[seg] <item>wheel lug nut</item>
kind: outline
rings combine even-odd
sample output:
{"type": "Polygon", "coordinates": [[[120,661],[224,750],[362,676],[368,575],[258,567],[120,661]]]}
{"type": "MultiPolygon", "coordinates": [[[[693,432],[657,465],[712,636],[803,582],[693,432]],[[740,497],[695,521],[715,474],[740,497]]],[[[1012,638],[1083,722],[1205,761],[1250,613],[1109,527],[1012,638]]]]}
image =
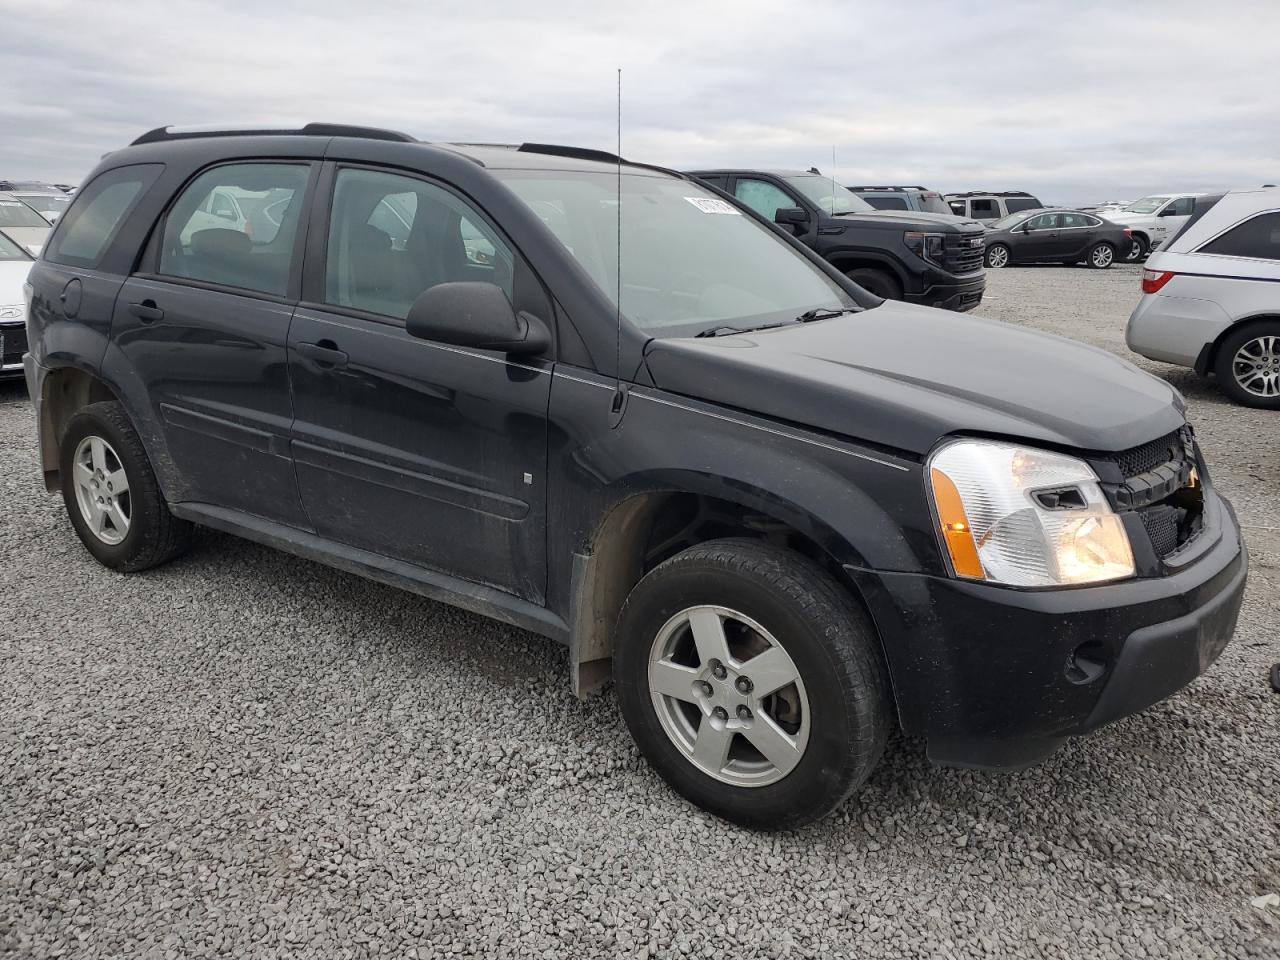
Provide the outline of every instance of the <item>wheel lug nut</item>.
{"type": "Polygon", "coordinates": [[[740,720],[749,720],[753,717],[751,711],[746,705],[739,705],[737,709],[737,715],[740,720]]]}
{"type": "Polygon", "coordinates": [[[723,680],[727,675],[727,671],[724,665],[719,660],[712,660],[710,665],[711,667],[712,673],[717,680],[723,680]]]}
{"type": "Polygon", "coordinates": [[[712,696],[714,689],[710,683],[706,681],[701,681],[699,685],[702,693],[706,696],[712,696]]]}
{"type": "Polygon", "coordinates": [[[751,692],[753,688],[753,683],[747,676],[739,676],[735,683],[736,689],[743,694],[747,694],[751,692]]]}
{"type": "Polygon", "coordinates": [[[728,720],[728,712],[722,707],[716,707],[713,711],[713,716],[718,720],[723,722],[728,720]]]}

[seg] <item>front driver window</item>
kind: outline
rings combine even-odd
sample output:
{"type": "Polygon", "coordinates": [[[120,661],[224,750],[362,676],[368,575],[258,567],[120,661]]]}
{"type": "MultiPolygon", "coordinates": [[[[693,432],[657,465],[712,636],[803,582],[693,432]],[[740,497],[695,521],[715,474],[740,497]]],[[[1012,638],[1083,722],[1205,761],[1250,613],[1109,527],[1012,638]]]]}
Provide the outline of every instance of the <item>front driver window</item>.
{"type": "Polygon", "coordinates": [[[343,169],[337,174],[327,250],[326,297],[327,303],[403,319],[420,293],[436,284],[459,281],[484,281],[496,284],[513,300],[513,254],[484,219],[469,204],[447,191],[428,182],[400,175],[360,169],[343,169]]]}
{"type": "Polygon", "coordinates": [[[799,206],[786,192],[769,182],[753,179],[739,178],[736,183],[735,196],[746,205],[770,221],[774,220],[777,209],[792,208],[799,206]]]}

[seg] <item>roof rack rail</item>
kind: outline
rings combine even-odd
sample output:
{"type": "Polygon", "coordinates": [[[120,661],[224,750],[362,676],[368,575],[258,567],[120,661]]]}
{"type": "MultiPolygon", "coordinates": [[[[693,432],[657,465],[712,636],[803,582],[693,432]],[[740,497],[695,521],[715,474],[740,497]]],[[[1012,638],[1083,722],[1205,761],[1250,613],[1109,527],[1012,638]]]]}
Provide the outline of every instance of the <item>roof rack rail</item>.
{"type": "Polygon", "coordinates": [[[166,126],[153,129],[143,134],[133,141],[131,145],[137,145],[182,139],[225,136],[265,136],[276,135],[291,136],[350,137],[401,142],[417,142],[415,138],[401,132],[380,128],[352,125],[312,122],[299,127],[279,127],[257,126],[234,127],[218,126],[166,126]]]}
{"type": "Polygon", "coordinates": [[[897,192],[904,192],[910,190],[916,190],[928,192],[928,188],[918,185],[871,186],[865,185],[847,186],[846,189],[853,191],[874,191],[897,192]]]}
{"type": "Polygon", "coordinates": [[[976,190],[972,191],[951,193],[945,194],[945,196],[954,198],[992,196],[1001,197],[1030,197],[1032,195],[1024,191],[986,191],[976,190]]]}
{"type": "Polygon", "coordinates": [[[614,164],[627,163],[629,162],[612,153],[594,149],[552,144],[528,143],[523,143],[516,148],[518,152],[534,153],[548,155],[614,164]]]}

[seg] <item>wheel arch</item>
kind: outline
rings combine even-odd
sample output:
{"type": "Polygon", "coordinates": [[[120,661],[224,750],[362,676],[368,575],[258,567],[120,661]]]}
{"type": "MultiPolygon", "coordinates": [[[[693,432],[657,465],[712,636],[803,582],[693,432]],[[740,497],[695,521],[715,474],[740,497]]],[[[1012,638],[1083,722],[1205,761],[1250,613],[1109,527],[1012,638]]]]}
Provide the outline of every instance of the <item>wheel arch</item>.
{"type": "Polygon", "coordinates": [[[847,275],[851,271],[857,269],[877,269],[889,274],[905,292],[909,287],[909,276],[903,265],[887,254],[872,250],[846,249],[832,251],[827,256],[827,260],[842,273],[847,275]]]}
{"type": "MultiPolygon", "coordinates": [[[[748,537],[781,545],[820,565],[864,611],[875,628],[872,608],[844,567],[861,567],[864,562],[858,547],[807,508],[762,489],[706,477],[688,477],[680,484],[665,476],[666,483],[654,483],[619,498],[599,519],[582,551],[574,554],[571,590],[570,663],[574,693],[583,697],[600,688],[609,679],[618,614],[631,590],[647,572],[666,559],[695,544],[728,537],[748,537]]],[[[887,674],[891,674],[883,637],[877,626],[875,635],[887,674]]]]}
{"type": "Polygon", "coordinates": [[[1280,313],[1268,312],[1262,312],[1238,318],[1221,330],[1212,342],[1205,344],[1194,362],[1194,371],[1201,376],[1206,376],[1214,370],[1222,343],[1231,335],[1237,332],[1243,327],[1253,324],[1267,322],[1280,323],[1280,313]]]}
{"type": "Polygon", "coordinates": [[[39,455],[46,490],[51,493],[61,490],[59,463],[59,446],[67,424],[77,412],[92,403],[103,401],[121,402],[116,390],[87,367],[69,364],[51,369],[43,376],[40,387],[38,430],[39,455]]]}

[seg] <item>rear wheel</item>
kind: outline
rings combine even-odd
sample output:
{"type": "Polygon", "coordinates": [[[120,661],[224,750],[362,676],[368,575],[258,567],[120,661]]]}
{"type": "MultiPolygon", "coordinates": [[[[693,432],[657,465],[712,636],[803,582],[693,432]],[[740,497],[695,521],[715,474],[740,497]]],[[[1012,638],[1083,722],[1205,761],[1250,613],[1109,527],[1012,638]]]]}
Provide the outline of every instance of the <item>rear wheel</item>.
{"type": "Polygon", "coordinates": [[[1101,242],[1096,244],[1088,251],[1086,262],[1090,268],[1099,269],[1109,268],[1115,259],[1115,250],[1109,243],[1101,242]]]}
{"type": "Polygon", "coordinates": [[[1010,248],[1002,244],[995,244],[987,248],[985,257],[987,269],[1000,269],[1008,266],[1011,260],[1010,248]]]}
{"type": "Polygon", "coordinates": [[[1216,354],[1215,369],[1221,389],[1230,398],[1240,404],[1261,409],[1280,410],[1280,321],[1264,321],[1251,324],[1230,333],[1221,343],[1216,354]]]}
{"type": "Polygon", "coordinates": [[[845,274],[848,278],[874,295],[889,300],[901,300],[903,295],[901,286],[895,278],[884,271],[872,268],[859,268],[851,270],[845,274]]]}
{"type": "Polygon", "coordinates": [[[1149,249],[1147,241],[1141,234],[1132,234],[1130,245],[1125,257],[1125,263],[1131,263],[1138,262],[1148,255],[1149,249]]]}
{"type": "Polygon", "coordinates": [[[141,441],[123,408],[116,402],[99,402],[89,405],[70,419],[60,444],[60,475],[62,492],[69,519],[85,547],[102,565],[128,573],[161,564],[185,551],[190,541],[193,525],[174,517],[163,499],[141,441]]]}
{"type": "Polygon", "coordinates": [[[624,719],[646,758],[679,793],[705,809],[743,826],[770,829],[795,827],[827,814],[866,779],[882,754],[891,723],[890,700],[874,630],[859,605],[823,569],[797,554],[755,540],[727,539],[696,545],[655,568],[631,591],[620,617],[613,669],[624,719]]]}

